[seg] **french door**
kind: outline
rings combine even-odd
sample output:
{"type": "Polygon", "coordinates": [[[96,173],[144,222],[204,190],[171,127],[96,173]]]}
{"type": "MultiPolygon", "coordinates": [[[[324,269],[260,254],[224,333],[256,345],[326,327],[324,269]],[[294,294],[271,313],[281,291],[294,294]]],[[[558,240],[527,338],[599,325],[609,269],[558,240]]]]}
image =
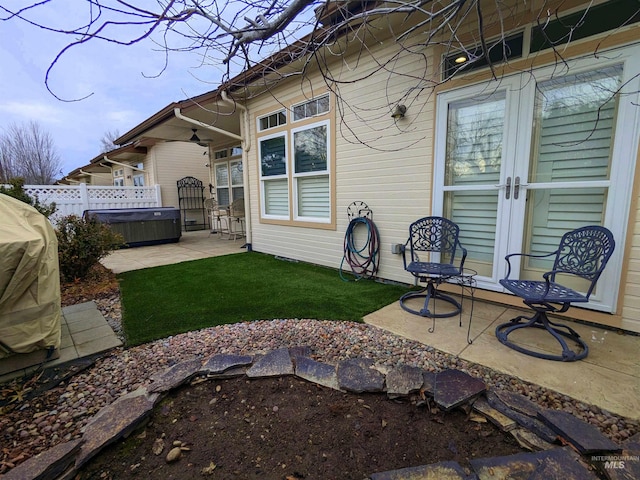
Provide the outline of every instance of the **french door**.
{"type": "MultiPolygon", "coordinates": [[[[607,226],[613,233],[617,244],[616,252],[600,283],[608,288],[598,288],[592,297],[591,308],[613,312],[619,284],[619,271],[627,225],[639,130],[638,97],[640,68],[637,59],[640,55],[637,47],[619,51],[598,64],[592,60],[574,60],[561,76],[557,68],[512,76],[488,84],[472,86],[440,94],[437,102],[433,213],[452,219],[461,227],[461,242],[468,251],[466,266],[478,271],[478,283],[481,288],[503,291],[498,282],[506,273],[505,254],[517,252],[540,254],[553,252],[565,231],[591,224],[607,226]]],[[[550,270],[551,260],[532,259],[520,261],[517,256],[511,274],[520,278],[540,278],[541,273],[550,270]]]]}

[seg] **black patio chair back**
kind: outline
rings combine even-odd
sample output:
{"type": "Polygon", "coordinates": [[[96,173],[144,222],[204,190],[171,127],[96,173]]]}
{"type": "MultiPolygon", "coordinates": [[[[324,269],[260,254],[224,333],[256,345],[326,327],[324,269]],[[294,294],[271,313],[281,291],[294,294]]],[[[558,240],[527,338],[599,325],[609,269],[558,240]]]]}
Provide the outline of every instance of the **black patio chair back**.
{"type": "MultiPolygon", "coordinates": [[[[439,258],[438,262],[431,262],[439,268],[449,269],[454,263],[459,244],[459,226],[447,218],[431,216],[422,218],[412,223],[409,228],[409,238],[407,243],[410,248],[410,262],[414,262],[423,263],[425,255],[421,254],[439,254],[439,258]]],[[[407,263],[405,259],[404,265],[407,270],[407,263]]],[[[460,267],[454,267],[458,272],[460,267]]]]}
{"type": "Polygon", "coordinates": [[[550,277],[550,281],[555,282],[556,274],[567,274],[579,276],[589,281],[590,285],[584,296],[586,302],[593,291],[600,276],[614,251],[615,243],[612,233],[608,229],[598,226],[587,226],[565,233],[561,239],[556,255],[550,277]]]}
{"type": "Polygon", "coordinates": [[[563,235],[556,251],[542,255],[519,253],[510,254],[505,257],[508,267],[507,276],[499,282],[509,291],[522,298],[524,303],[536,312],[532,317],[519,316],[496,328],[496,335],[501,342],[509,347],[526,354],[550,360],[573,361],[585,358],[588,353],[588,347],[576,332],[568,326],[555,323],[548,319],[547,313],[565,313],[573,303],[587,303],[615,248],[615,243],[612,233],[606,228],[599,226],[585,226],[568,232],[563,235]],[[509,340],[507,335],[526,326],[545,329],[555,337],[562,347],[562,355],[556,355],[528,349],[509,340]],[[554,257],[553,268],[542,275],[542,280],[529,280],[511,279],[511,259],[514,255],[535,258],[554,257]],[[583,294],[565,285],[568,281],[565,275],[579,277],[588,281],[588,286],[583,294]],[[578,346],[577,353],[570,348],[563,338],[568,338],[578,346]],[[564,284],[559,283],[558,276],[564,284]]]}
{"type": "Polygon", "coordinates": [[[448,317],[458,314],[461,308],[460,303],[453,298],[437,291],[438,285],[460,274],[463,268],[467,252],[459,242],[459,226],[447,218],[435,216],[420,218],[409,226],[409,237],[402,250],[404,269],[426,285],[424,290],[417,292],[409,292],[401,297],[400,302],[402,308],[412,313],[431,318],[448,317]],[[431,299],[444,301],[456,307],[454,311],[438,313],[428,307],[431,299]],[[412,309],[407,303],[407,299],[424,296],[424,305],[420,310],[412,309]]]}

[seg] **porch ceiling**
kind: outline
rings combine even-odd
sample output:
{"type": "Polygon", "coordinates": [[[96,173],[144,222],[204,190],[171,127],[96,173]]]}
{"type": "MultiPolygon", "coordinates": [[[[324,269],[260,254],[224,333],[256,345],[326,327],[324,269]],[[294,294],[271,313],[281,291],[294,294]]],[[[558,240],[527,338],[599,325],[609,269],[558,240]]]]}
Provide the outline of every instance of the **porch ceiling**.
{"type": "Polygon", "coordinates": [[[170,141],[189,141],[193,134],[193,129],[197,129],[197,135],[203,143],[213,143],[224,141],[225,136],[201,126],[192,124],[175,116],[173,109],[177,107],[184,116],[192,119],[235,134],[240,136],[240,119],[239,110],[227,105],[214,102],[205,103],[184,107],[185,102],[166,107],[159,119],[145,128],[142,124],[139,132],[134,133],[129,140],[136,145],[147,146],[154,144],[159,140],[170,141]]]}

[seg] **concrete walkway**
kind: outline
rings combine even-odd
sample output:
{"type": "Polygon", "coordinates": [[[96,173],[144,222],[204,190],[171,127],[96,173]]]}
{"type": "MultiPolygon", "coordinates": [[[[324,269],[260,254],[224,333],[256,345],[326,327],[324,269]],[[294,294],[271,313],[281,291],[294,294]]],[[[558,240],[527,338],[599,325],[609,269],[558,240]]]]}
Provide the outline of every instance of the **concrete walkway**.
{"type": "Polygon", "coordinates": [[[97,308],[94,301],[62,308],[61,329],[61,344],[53,359],[45,362],[43,351],[35,352],[31,354],[19,354],[0,360],[0,384],[35,371],[41,365],[47,368],[55,367],[71,361],[101,353],[122,345],[122,341],[117,336],[97,308]]]}

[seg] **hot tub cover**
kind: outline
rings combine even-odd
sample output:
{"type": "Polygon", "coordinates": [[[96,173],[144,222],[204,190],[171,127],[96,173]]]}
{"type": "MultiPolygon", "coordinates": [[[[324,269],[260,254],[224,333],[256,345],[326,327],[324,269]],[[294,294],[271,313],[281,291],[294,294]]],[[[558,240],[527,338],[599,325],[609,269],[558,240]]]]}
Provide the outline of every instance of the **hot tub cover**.
{"type": "Polygon", "coordinates": [[[15,353],[27,353],[42,349],[56,349],[60,347],[61,329],[61,304],[57,238],[54,230],[48,219],[31,206],[4,194],[0,195],[0,359],[15,353]]]}

